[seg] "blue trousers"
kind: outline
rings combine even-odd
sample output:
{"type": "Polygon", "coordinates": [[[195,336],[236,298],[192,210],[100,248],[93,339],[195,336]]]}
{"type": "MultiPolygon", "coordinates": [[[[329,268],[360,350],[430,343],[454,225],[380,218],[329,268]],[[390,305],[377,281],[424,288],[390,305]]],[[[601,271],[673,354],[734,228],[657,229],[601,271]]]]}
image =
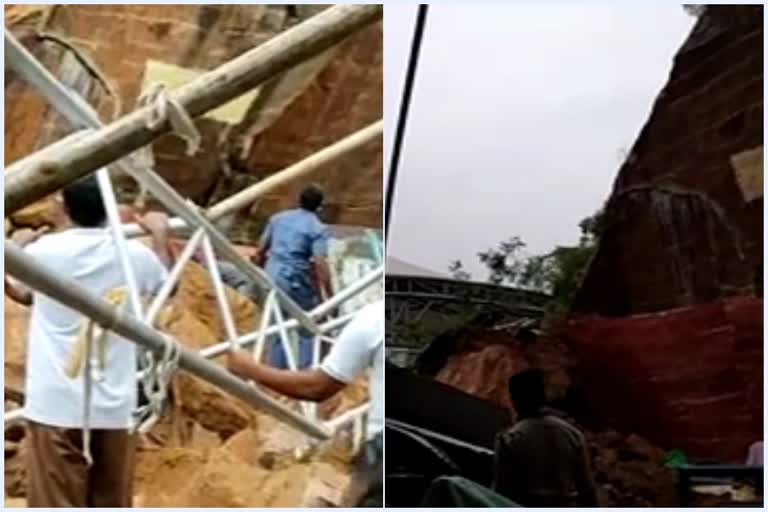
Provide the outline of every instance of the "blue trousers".
{"type": "MultiPolygon", "coordinates": [[[[312,363],[313,345],[313,336],[299,333],[297,367],[297,369],[303,369],[310,367],[312,363]]],[[[282,369],[289,369],[288,359],[281,342],[279,335],[273,335],[270,344],[270,364],[274,367],[282,369]]]]}
{"type": "MultiPolygon", "coordinates": [[[[266,270],[275,284],[306,311],[310,310],[318,304],[318,298],[310,278],[306,273],[294,271],[284,266],[268,264],[266,270]]],[[[312,363],[313,345],[313,335],[304,328],[298,330],[299,337],[298,341],[297,368],[302,369],[310,367],[312,363]]],[[[270,349],[270,364],[274,367],[282,369],[289,369],[288,360],[278,334],[270,337],[269,345],[270,349]]]]}

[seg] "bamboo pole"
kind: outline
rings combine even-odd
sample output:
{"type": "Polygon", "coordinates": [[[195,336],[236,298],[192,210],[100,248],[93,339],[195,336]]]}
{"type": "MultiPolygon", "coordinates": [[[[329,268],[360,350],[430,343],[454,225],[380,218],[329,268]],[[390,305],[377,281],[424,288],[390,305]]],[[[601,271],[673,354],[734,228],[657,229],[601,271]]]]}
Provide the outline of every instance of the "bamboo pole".
{"type": "MultiPolygon", "coordinates": [[[[177,89],[171,94],[194,118],[239,96],[270,78],[328,49],[356,31],[379,20],[383,12],[383,5],[337,5],[286,31],[254,49],[177,89]]],[[[171,129],[168,121],[155,129],[148,128],[147,123],[152,111],[147,107],[129,114],[111,124],[85,136],[55,161],[40,159],[26,159],[23,167],[10,166],[11,174],[6,173],[4,198],[6,215],[48,195],[74,181],[137,150],[171,129]]],[[[9,39],[6,32],[6,49],[9,45],[9,39]]]]}
{"type": "MultiPolygon", "coordinates": [[[[380,138],[383,132],[383,122],[380,120],[314,153],[259,182],[254,184],[207,209],[205,214],[208,219],[215,221],[250,205],[260,197],[293,180],[306,176],[380,138]]],[[[126,236],[132,237],[145,235],[145,231],[136,224],[132,223],[122,225],[126,236]]],[[[176,230],[185,228],[187,224],[182,218],[171,218],[170,227],[176,230]]]]}
{"type": "Polygon", "coordinates": [[[278,172],[218,203],[208,210],[208,217],[212,219],[220,218],[247,206],[266,193],[297,179],[307,175],[342,156],[350,153],[381,137],[383,130],[383,121],[380,120],[358,131],[335,143],[278,172]]]}
{"type": "MultiPolygon", "coordinates": [[[[72,279],[57,275],[35,261],[12,243],[6,242],[4,251],[6,271],[15,278],[21,280],[34,289],[96,321],[118,335],[154,352],[158,357],[162,357],[166,342],[163,336],[134,317],[120,315],[117,309],[113,308],[106,302],[94,296],[72,279]]],[[[221,367],[209,361],[199,354],[184,347],[180,347],[179,367],[257,408],[263,409],[274,416],[313,437],[323,440],[331,437],[327,428],[309,420],[250,384],[234,376],[221,367]]]]}

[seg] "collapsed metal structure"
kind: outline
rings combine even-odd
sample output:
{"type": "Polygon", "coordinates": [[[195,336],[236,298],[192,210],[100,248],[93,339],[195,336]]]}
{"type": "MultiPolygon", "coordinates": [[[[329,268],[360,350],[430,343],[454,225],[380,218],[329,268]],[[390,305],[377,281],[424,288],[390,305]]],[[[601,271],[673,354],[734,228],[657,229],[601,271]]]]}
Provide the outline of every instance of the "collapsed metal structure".
{"type": "Polygon", "coordinates": [[[387,310],[387,321],[395,325],[419,321],[429,312],[451,314],[447,309],[451,304],[471,304],[498,311],[512,317],[542,315],[543,307],[549,297],[542,293],[485,283],[417,276],[402,276],[389,274],[386,280],[387,310]]]}
{"type": "Polygon", "coordinates": [[[548,295],[532,291],[498,286],[491,284],[420,276],[388,274],[386,278],[386,340],[387,360],[397,365],[406,367],[411,365],[424,348],[410,339],[409,326],[415,326],[427,323],[438,324],[445,328],[456,323],[456,319],[470,306],[479,312],[492,313],[501,324],[518,321],[522,318],[541,318],[548,295]]]}
{"type": "MultiPolygon", "coordinates": [[[[297,403],[295,408],[277,400],[208,360],[232,348],[252,346],[255,359],[261,359],[269,336],[277,336],[287,355],[289,367],[296,369],[295,338],[298,327],[309,330],[314,336],[313,365],[319,364],[321,343],[333,343],[333,335],[354,316],[354,312],[329,320],[327,314],[383,279],[383,264],[310,311],[304,311],[290,297],[274,285],[263,270],[244,259],[214,224],[217,219],[248,206],[257,198],[287,182],[306,175],[382,136],[381,120],[203,211],[182,197],[151,169],[142,167],[133,153],[174,128],[167,115],[155,121],[156,111],[149,105],[104,126],[95,112],[80,96],[55,79],[6,29],[5,36],[6,63],[45,98],[78,132],[9,166],[5,174],[5,212],[6,216],[95,171],[105,204],[110,229],[127,286],[131,316],[124,316],[114,307],[69,278],[53,274],[13,244],[5,242],[6,272],[30,287],[74,309],[101,326],[143,347],[148,366],[136,377],[141,380],[154,370],[153,362],[167,356],[170,343],[179,353],[177,366],[289,424],[319,441],[351,428],[355,445],[361,443],[367,403],[327,421],[319,421],[314,404],[297,403]],[[188,228],[192,233],[164,285],[149,307],[143,311],[132,265],[127,254],[125,238],[142,234],[137,225],[121,223],[113,187],[105,165],[113,164],[132,177],[177,217],[171,220],[171,228],[188,228]],[[198,352],[190,351],[152,327],[187,263],[201,243],[227,340],[198,352]],[[217,257],[231,262],[263,290],[265,297],[259,330],[249,333],[237,332],[217,263],[217,257]]],[[[330,8],[168,94],[164,101],[194,117],[219,107],[277,75],[335,45],[353,33],[381,19],[382,5],[339,5],[330,8]]],[[[22,409],[5,414],[5,424],[24,418],[22,409]]]]}

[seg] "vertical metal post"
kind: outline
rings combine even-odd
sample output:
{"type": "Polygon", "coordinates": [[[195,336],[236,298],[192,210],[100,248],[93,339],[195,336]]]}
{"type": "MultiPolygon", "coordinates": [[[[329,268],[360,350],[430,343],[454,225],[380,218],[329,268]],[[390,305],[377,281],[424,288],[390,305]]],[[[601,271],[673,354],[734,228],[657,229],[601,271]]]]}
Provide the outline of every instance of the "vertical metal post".
{"type": "Polygon", "coordinates": [[[233,350],[238,348],[237,343],[237,330],[233,318],[229,302],[226,295],[216,257],[208,237],[204,235],[203,242],[203,249],[211,280],[226,334],[233,350]]]}
{"type": "Polygon", "coordinates": [[[253,352],[254,358],[257,362],[261,362],[263,354],[269,323],[273,315],[273,309],[276,305],[274,294],[275,293],[271,292],[267,295],[262,312],[261,323],[260,328],[256,342],[253,348],[253,352]]]}

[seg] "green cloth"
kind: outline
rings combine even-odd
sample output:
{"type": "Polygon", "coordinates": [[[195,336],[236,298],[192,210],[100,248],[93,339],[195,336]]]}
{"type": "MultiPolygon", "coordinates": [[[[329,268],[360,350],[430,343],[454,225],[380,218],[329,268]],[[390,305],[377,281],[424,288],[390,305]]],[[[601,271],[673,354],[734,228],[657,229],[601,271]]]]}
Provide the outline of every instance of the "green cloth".
{"type": "Polygon", "coordinates": [[[686,454],[682,451],[678,449],[677,449],[666,452],[664,465],[669,468],[676,469],[674,468],[679,468],[688,464],[688,460],[686,454]]]}
{"type": "Polygon", "coordinates": [[[422,503],[422,507],[449,507],[472,508],[506,508],[519,506],[507,498],[486,487],[462,477],[454,476],[443,476],[434,480],[429,487],[422,503]]]}

